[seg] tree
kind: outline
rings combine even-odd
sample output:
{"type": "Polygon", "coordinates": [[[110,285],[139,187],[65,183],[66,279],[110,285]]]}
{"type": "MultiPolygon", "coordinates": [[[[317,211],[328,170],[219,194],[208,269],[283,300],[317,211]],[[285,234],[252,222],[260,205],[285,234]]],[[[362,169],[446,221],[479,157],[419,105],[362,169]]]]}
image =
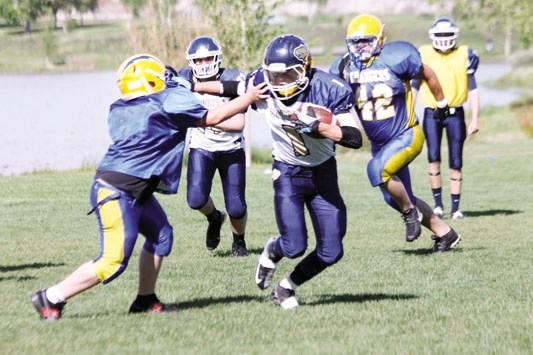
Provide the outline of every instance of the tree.
{"type": "Polygon", "coordinates": [[[25,34],[31,32],[31,23],[37,19],[37,18],[45,13],[47,0],[0,0],[0,17],[5,19],[10,24],[19,24],[23,25],[25,34]]]}
{"type": "Polygon", "coordinates": [[[272,1],[264,0],[257,1],[249,0],[196,0],[196,3],[202,11],[206,20],[210,23],[211,35],[217,38],[223,47],[224,51],[224,56],[228,66],[233,66],[245,71],[257,67],[262,61],[262,56],[267,43],[280,31],[278,27],[268,25],[273,18],[272,11],[282,4],[285,0],[276,0],[272,1]]]}

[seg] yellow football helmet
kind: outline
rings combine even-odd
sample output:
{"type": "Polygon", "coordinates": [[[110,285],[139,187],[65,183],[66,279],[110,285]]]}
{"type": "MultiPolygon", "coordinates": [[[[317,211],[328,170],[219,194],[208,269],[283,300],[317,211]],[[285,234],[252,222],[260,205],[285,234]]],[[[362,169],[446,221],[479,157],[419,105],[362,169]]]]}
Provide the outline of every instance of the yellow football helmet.
{"type": "Polygon", "coordinates": [[[353,62],[359,66],[364,66],[373,56],[378,55],[384,42],[383,31],[384,27],[379,19],[373,15],[363,14],[352,19],[347,28],[346,39],[347,47],[353,62]]]}
{"type": "Polygon", "coordinates": [[[137,54],[127,59],[122,63],[117,71],[117,81],[123,100],[130,100],[139,97],[155,93],[165,88],[165,82],[164,78],[165,66],[158,58],[149,54],[137,54]]]}

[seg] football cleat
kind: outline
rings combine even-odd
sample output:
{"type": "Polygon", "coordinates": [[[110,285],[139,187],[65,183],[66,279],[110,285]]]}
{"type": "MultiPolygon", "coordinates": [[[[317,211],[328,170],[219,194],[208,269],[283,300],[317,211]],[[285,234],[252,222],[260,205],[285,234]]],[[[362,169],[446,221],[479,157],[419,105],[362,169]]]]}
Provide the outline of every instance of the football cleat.
{"type": "Polygon", "coordinates": [[[243,257],[248,255],[248,254],[245,242],[243,241],[244,242],[235,243],[235,241],[232,245],[232,256],[237,257],[243,257]]]}
{"type": "Polygon", "coordinates": [[[217,248],[220,242],[220,234],[221,228],[224,223],[226,219],[226,213],[222,211],[218,211],[218,217],[216,217],[211,221],[209,221],[208,227],[206,233],[206,246],[208,250],[213,250],[217,248]]]}
{"type": "Polygon", "coordinates": [[[438,206],[434,208],[433,212],[438,218],[442,219],[444,215],[444,212],[442,207],[440,206],[438,206]]]}
{"type": "Polygon", "coordinates": [[[62,316],[62,312],[66,302],[57,303],[53,303],[48,300],[46,296],[46,289],[43,289],[36,292],[31,295],[31,301],[41,319],[49,322],[53,322],[58,320],[62,316]]]}
{"type": "Polygon", "coordinates": [[[258,287],[263,290],[269,287],[271,283],[273,276],[277,266],[277,263],[273,261],[270,257],[270,250],[278,237],[273,237],[268,239],[262,252],[259,259],[256,269],[255,277],[255,281],[258,287]]]}
{"type": "Polygon", "coordinates": [[[452,229],[442,237],[438,237],[434,235],[431,237],[434,241],[433,250],[435,252],[445,252],[450,250],[456,247],[461,240],[461,236],[452,229]]]}
{"type": "Polygon", "coordinates": [[[282,309],[287,310],[293,309],[299,306],[298,301],[295,296],[295,291],[290,289],[286,289],[278,284],[274,288],[270,296],[271,300],[275,303],[281,306],[282,309]]]}
{"type": "Polygon", "coordinates": [[[147,307],[143,307],[138,304],[134,301],[131,306],[128,313],[130,314],[143,313],[156,314],[171,313],[176,312],[180,309],[174,305],[165,304],[160,302],[156,302],[147,307]]]}
{"type": "Polygon", "coordinates": [[[458,210],[456,211],[451,214],[451,218],[456,220],[457,219],[463,219],[464,217],[463,213],[460,211],[458,210]]]}
{"type": "Polygon", "coordinates": [[[406,228],[406,242],[412,242],[420,236],[421,232],[421,227],[422,215],[415,206],[402,213],[403,217],[406,228]]]}

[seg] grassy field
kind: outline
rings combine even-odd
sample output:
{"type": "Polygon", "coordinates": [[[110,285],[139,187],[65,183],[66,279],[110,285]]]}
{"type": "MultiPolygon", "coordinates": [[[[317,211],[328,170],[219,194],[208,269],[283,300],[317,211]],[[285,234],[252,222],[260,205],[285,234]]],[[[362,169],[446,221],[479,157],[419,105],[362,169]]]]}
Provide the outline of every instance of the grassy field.
{"type": "MultiPolygon", "coordinates": [[[[98,243],[94,216],[88,216],[88,192],[94,168],[68,172],[46,171],[14,177],[0,177],[0,232],[2,243],[0,269],[1,296],[3,308],[0,337],[0,354],[92,354],[115,353],[140,354],[235,354],[531,354],[533,350],[533,258],[532,253],[533,201],[533,144],[520,130],[509,109],[493,109],[482,113],[483,121],[480,135],[467,143],[465,151],[463,209],[466,219],[457,221],[447,220],[464,238],[456,251],[437,255],[431,253],[430,233],[426,230],[418,241],[405,244],[403,223],[399,215],[385,205],[378,190],[368,186],[365,170],[368,152],[339,155],[340,184],[348,209],[348,230],[345,240],[345,256],[339,263],[300,288],[297,293],[301,306],[294,311],[283,311],[268,300],[268,291],[260,291],[253,282],[255,266],[265,240],[278,232],[274,220],[269,165],[255,165],[248,170],[249,224],[247,238],[250,253],[248,257],[236,259],[230,256],[231,241],[229,227],[225,224],[223,241],[215,252],[208,252],[204,246],[205,219],[187,207],[183,185],[178,195],[159,197],[176,231],[174,249],[163,265],[158,290],[161,299],[178,305],[182,311],[168,316],[127,315],[127,310],[136,294],[138,245],[130,266],[120,278],[105,286],[98,286],[69,301],[63,318],[53,325],[41,322],[29,301],[30,292],[57,282],[80,264],[96,255],[98,243]]],[[[412,176],[418,196],[431,203],[424,152],[412,165],[412,176]]],[[[285,260],[281,262],[274,281],[278,281],[292,269],[297,260],[285,260]]],[[[217,183],[213,196],[217,202],[222,199],[217,183]]],[[[310,249],[315,246],[311,232],[310,249]]]]}

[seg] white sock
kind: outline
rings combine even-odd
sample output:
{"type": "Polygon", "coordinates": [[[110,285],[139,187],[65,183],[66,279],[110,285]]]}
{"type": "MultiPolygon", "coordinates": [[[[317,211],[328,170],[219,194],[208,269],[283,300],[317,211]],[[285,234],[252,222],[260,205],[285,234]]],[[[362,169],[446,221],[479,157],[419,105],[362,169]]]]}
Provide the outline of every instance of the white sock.
{"type": "Polygon", "coordinates": [[[288,276],[282,280],[279,284],[282,287],[286,289],[295,290],[297,289],[298,285],[297,285],[291,280],[290,276],[288,276]]]}
{"type": "Polygon", "coordinates": [[[46,296],[49,301],[55,304],[63,302],[65,302],[65,298],[60,294],[56,286],[52,286],[46,290],[46,296]]]}

